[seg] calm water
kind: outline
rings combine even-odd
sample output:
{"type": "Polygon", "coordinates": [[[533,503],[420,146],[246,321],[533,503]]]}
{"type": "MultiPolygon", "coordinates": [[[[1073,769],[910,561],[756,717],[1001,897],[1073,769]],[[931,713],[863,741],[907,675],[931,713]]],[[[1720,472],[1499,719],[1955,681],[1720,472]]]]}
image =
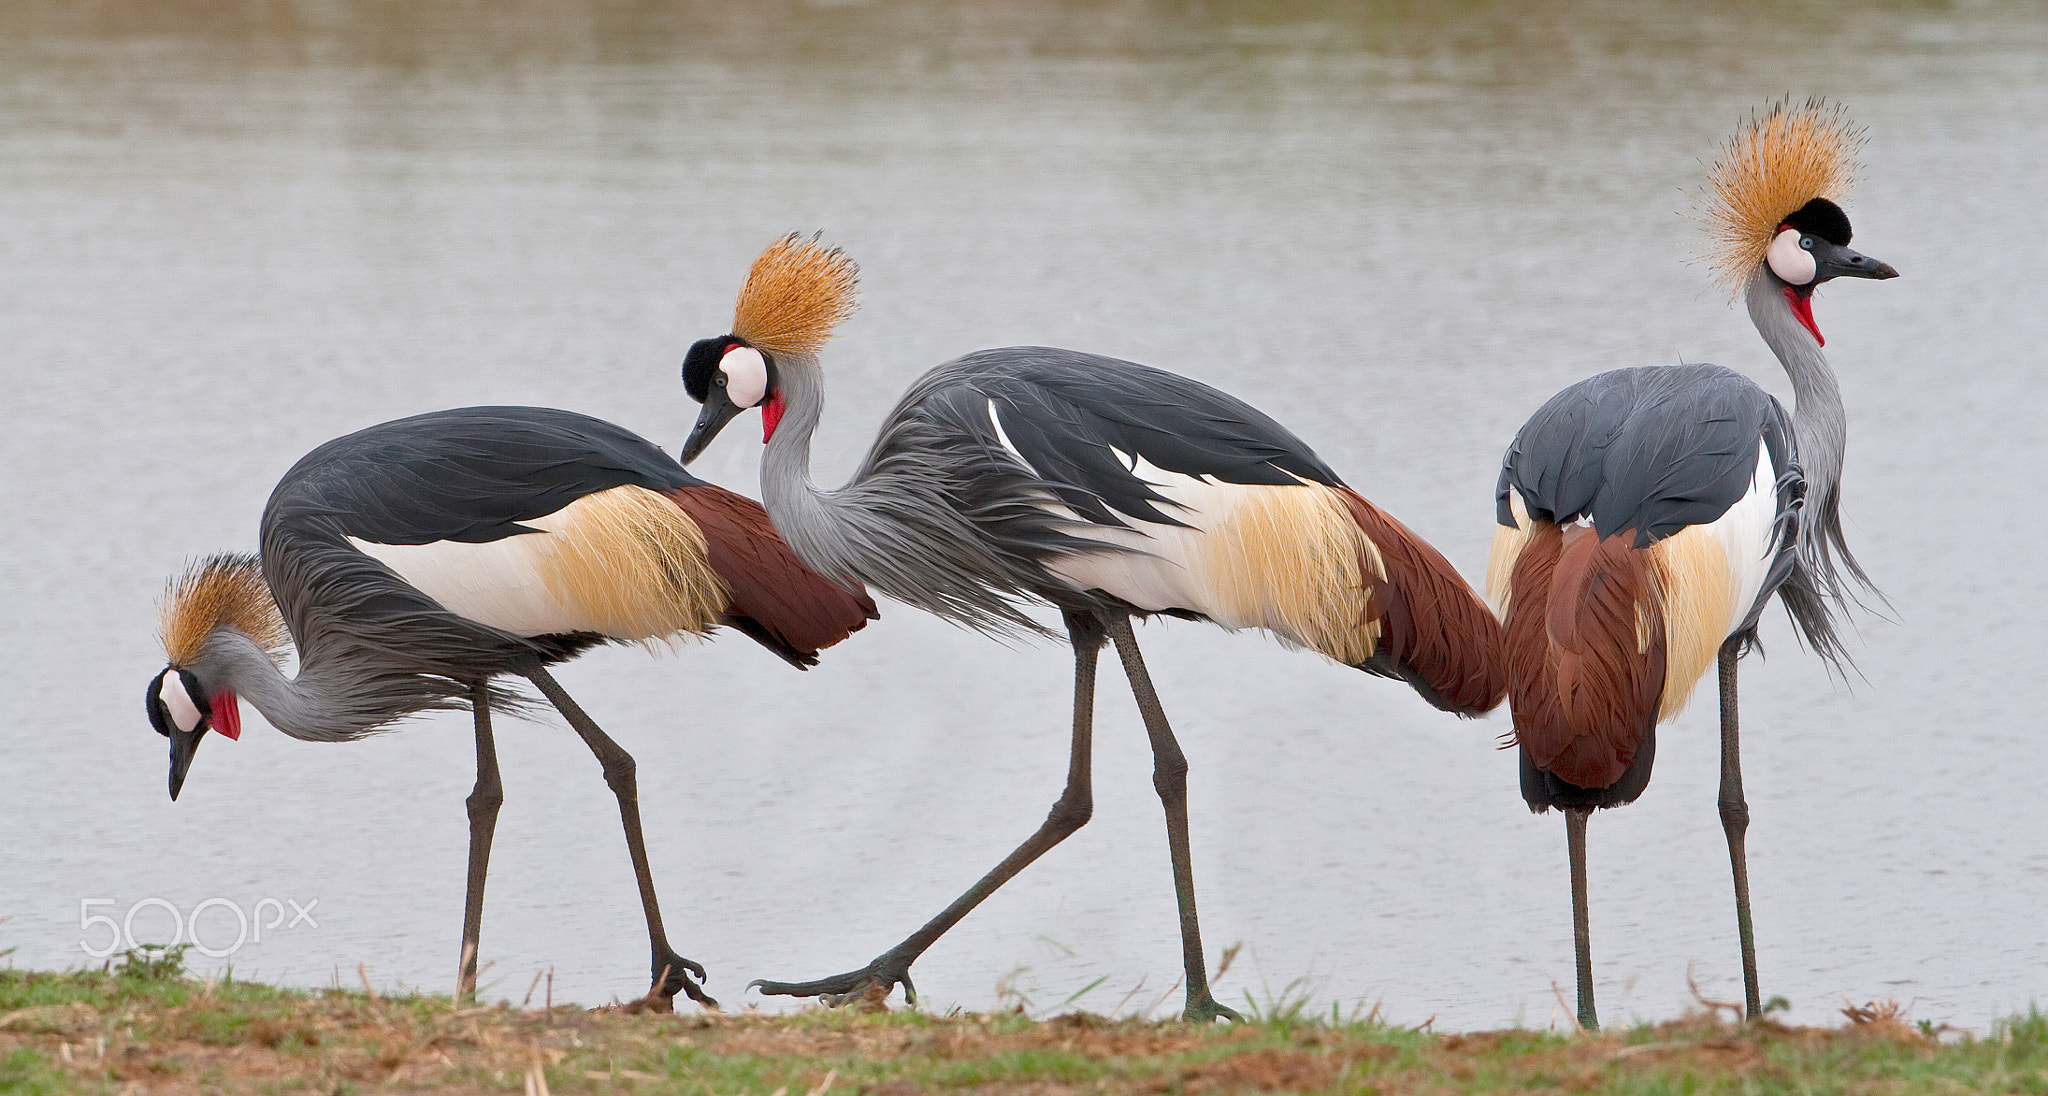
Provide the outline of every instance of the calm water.
{"type": "MultiPolygon", "coordinates": [[[[977,347],[1044,341],[1177,368],[1254,399],[1476,578],[1484,569],[1498,454],[1528,412],[1572,379],[1618,366],[1711,359],[1787,388],[1744,316],[1707,283],[1688,210],[1704,161],[1747,111],[1786,91],[1842,99],[1872,135],[1851,210],[1859,247],[1898,266],[1899,281],[1830,286],[1816,309],[1854,421],[1846,490],[1851,536],[1894,608],[1860,621],[1856,678],[1832,681],[1774,613],[1742,680],[1756,917],[1765,988],[1817,1023],[1847,1000],[1898,998],[1918,1017],[1976,1028],[2048,995],[2043,509],[2048,173],[2048,9],[2039,4],[1709,3],[1690,13],[1599,0],[1358,14],[1338,3],[1099,4],[515,5],[210,5],[173,23],[157,4],[41,2],[0,12],[0,369],[6,387],[0,620],[11,731],[0,739],[0,952],[31,968],[81,964],[81,902],[157,940],[203,902],[202,938],[221,949],[263,898],[317,906],[212,965],[271,980],[452,986],[472,763],[466,718],[437,719],[360,745],[301,745],[264,727],[206,749],[177,805],[136,695],[158,667],[152,599],[189,556],[250,547],[269,485],[311,445],[372,422],[442,406],[506,401],[571,407],[626,423],[674,450],[692,418],[674,370],[690,339],[723,332],[746,263],[778,234],[819,228],[863,262],[866,307],[834,344],[819,478],[844,474],[901,388],[929,365],[977,347]]],[[[888,604],[884,620],[804,676],[735,638],[661,658],[607,649],[562,670],[562,680],[640,760],[653,862],[674,938],[731,1004],[749,977],[806,978],[855,967],[917,925],[1038,823],[1063,778],[1070,659],[1062,648],[1012,649],[888,604]]],[[[1573,977],[1561,822],[1520,805],[1505,715],[1460,724],[1394,686],[1211,628],[1167,623],[1141,634],[1191,761],[1196,862],[1210,952],[1244,942],[1219,996],[1300,994],[1443,1029],[1553,1023],[1573,977]]],[[[1098,1011],[1177,1007],[1178,951],[1162,829],[1135,707],[1109,675],[1101,688],[1096,821],[964,922],[915,969],[933,1007],[1078,1003],[1098,1011]]],[[[573,735],[550,721],[500,730],[506,789],[483,938],[491,992],[517,1000],[550,968],[557,998],[595,1002],[639,991],[645,943],[610,796],[573,735]]],[[[1593,927],[1601,1003],[1610,1021],[1682,1012],[1689,971],[1711,997],[1740,996],[1709,701],[1666,728],[1650,793],[1592,826],[1593,927]]],[[[757,451],[738,428],[698,471],[753,494],[757,451]]]]}

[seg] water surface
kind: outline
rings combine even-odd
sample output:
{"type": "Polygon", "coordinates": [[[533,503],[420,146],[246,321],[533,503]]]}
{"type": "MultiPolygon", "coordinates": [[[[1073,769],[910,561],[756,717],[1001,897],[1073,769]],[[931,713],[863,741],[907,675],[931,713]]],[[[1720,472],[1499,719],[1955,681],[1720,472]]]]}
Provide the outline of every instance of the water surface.
{"type": "MultiPolygon", "coordinates": [[[[1848,682],[1802,652],[1779,614],[1742,672],[1752,874],[1764,991],[1825,1022],[1844,999],[1899,998],[1916,1017],[1980,1028],[2048,994],[2042,575],[2048,15],[2039,4],[1712,3],[1691,11],[1591,0],[1356,10],[1349,4],[13,4],[0,14],[0,368],[7,386],[0,626],[12,732],[1,738],[0,948],[22,967],[83,963],[81,901],[115,914],[158,899],[318,902],[299,924],[202,966],[317,984],[452,985],[472,770],[466,718],[339,747],[291,742],[252,717],[242,742],[209,746],[177,804],[136,699],[160,665],[153,598],[189,557],[242,549],[275,478],[313,444],[377,420],[489,401],[565,406],[625,423],[673,450],[689,427],[675,368],[690,340],[723,332],[746,265],[767,241],[822,228],[863,264],[864,307],[829,351],[819,480],[836,483],[914,376],[982,346],[1049,342],[1188,372],[1254,400],[1476,579],[1483,572],[1500,451],[1555,389],[1599,369],[1703,359],[1743,369],[1790,397],[1748,321],[1708,283],[1687,213],[1706,159],[1749,110],[1786,91],[1847,104],[1871,131],[1849,207],[1859,248],[1894,263],[1899,280],[1829,286],[1816,308],[1853,422],[1845,491],[1850,537],[1892,606],[1861,618],[1848,682]]],[[[885,603],[885,617],[809,675],[734,637],[655,659],[612,648],[565,667],[559,678],[638,759],[656,878],[680,949],[730,1004],[750,977],[811,977],[854,967],[902,937],[1038,824],[1064,772],[1070,656],[1060,647],[1008,647],[885,603]]],[[[1222,998],[1307,994],[1440,1029],[1547,1023],[1573,980],[1561,822],[1527,814],[1504,715],[1462,724],[1390,685],[1253,637],[1172,622],[1140,636],[1191,761],[1196,868],[1210,953],[1246,946],[1217,988],[1222,998]]],[[[1093,821],[941,941],[915,969],[930,1005],[1171,1010],[1179,950],[1150,761],[1134,706],[1105,676],[1093,821]]],[[[647,954],[615,813],[594,762],[555,721],[499,732],[506,790],[484,932],[488,987],[515,1000],[552,969],[558,999],[632,995],[647,954]]],[[[1664,1017],[1739,989],[1710,700],[1660,735],[1657,774],[1637,805],[1596,819],[1590,845],[1595,963],[1608,1020],[1664,1017]]],[[[757,449],[739,424],[696,470],[754,494],[757,449]]],[[[133,926],[160,938],[163,905],[141,905],[133,926]]],[[[217,903],[205,938],[227,942],[234,917],[217,903]]]]}

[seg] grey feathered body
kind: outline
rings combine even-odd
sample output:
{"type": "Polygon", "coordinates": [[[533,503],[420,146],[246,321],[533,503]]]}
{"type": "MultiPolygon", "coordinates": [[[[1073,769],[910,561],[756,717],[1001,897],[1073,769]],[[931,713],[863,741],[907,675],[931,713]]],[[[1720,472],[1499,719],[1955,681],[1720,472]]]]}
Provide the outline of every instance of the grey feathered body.
{"type": "MultiPolygon", "coordinates": [[[[1750,490],[1760,457],[1769,457],[1778,513],[1767,575],[1753,604],[1738,607],[1743,616],[1736,634],[1751,642],[1764,606],[1797,571],[1797,521],[1807,483],[1794,462],[1795,443],[1791,420],[1777,400],[1741,374],[1710,363],[1615,370],[1572,384],[1544,404],[1526,423],[1507,451],[1496,491],[1498,521],[1514,526],[1509,493],[1518,493],[1531,519],[1560,525],[1589,520],[1601,537],[1628,533],[1635,547],[1646,547],[1685,528],[1715,522],[1750,490]]],[[[1786,593],[1786,604],[1809,639],[1832,645],[1832,627],[1824,611],[1814,613],[1802,586],[1786,593]]]]}
{"type": "MultiPolygon", "coordinates": [[[[322,444],[297,462],[275,487],[263,514],[260,537],[263,573],[298,651],[298,675],[288,681],[272,671],[238,674],[237,687],[281,731],[301,739],[335,741],[360,737],[423,709],[466,708],[470,683],[563,660],[606,639],[593,633],[521,636],[451,613],[347,541],[351,537],[382,544],[482,543],[533,531],[520,523],[559,511],[581,496],[628,483],[656,490],[702,484],[652,443],[610,423],[569,412],[543,408],[477,407],[425,414],[374,426],[322,444]]],[[[518,695],[497,690],[493,703],[518,707],[518,695]]],[[[235,643],[227,634],[212,642],[235,643]]]]}
{"type": "Polygon", "coordinates": [[[1589,519],[1602,538],[1629,531],[1640,548],[1692,526],[1719,520],[1751,487],[1761,443],[1772,465],[1777,507],[1772,559],[1762,591],[1744,611],[1735,637],[1753,646],[1760,615],[1773,594],[1779,596],[1803,639],[1815,652],[1839,666],[1846,658],[1837,629],[1842,609],[1852,598],[1836,562],[1866,589],[1871,585],[1843,539],[1839,513],[1839,480],[1846,443],[1844,414],[1838,387],[1815,342],[1794,319],[1782,296],[1782,283],[1760,271],[1745,294],[1751,318],[1794,382],[1796,416],[1743,374],[1711,364],[1623,369],[1591,377],[1559,392],[1528,420],[1506,453],[1497,488],[1497,521],[1513,527],[1508,494],[1516,491],[1533,519],[1561,524],[1589,519]]]}
{"type": "Polygon", "coordinates": [[[1130,520],[1181,526],[1171,503],[1134,470],[1133,456],[1172,472],[1239,484],[1339,484],[1337,476],[1298,437],[1240,399],[1176,374],[1104,356],[1044,346],[983,350],[933,368],[906,391],[855,474],[839,491],[821,492],[808,483],[809,440],[823,403],[817,360],[793,355],[780,362],[788,410],[763,459],[763,498],[781,533],[804,560],[829,578],[867,583],[903,601],[970,627],[997,633],[1044,630],[1021,607],[1042,600],[1067,609],[1132,609],[1100,592],[1081,589],[1049,570],[1060,558],[1077,553],[1127,551],[1090,535],[1093,528],[1130,528],[1130,520]],[[1046,508],[1049,501],[1060,502],[1072,517],[1046,508]]]}

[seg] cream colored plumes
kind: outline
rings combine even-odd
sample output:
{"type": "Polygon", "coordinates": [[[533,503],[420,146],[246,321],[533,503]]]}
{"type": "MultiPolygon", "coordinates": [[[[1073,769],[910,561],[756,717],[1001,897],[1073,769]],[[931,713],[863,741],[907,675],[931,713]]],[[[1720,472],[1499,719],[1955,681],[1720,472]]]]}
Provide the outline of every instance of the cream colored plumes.
{"type": "Polygon", "coordinates": [[[770,355],[819,353],[837,325],[851,317],[857,308],[858,266],[843,251],[820,244],[815,237],[806,239],[793,233],[772,245],[754,262],[736,302],[732,334],[770,355]]]}
{"type": "Polygon", "coordinates": [[[580,498],[563,513],[566,519],[551,535],[539,574],[552,594],[581,610],[605,635],[645,641],[707,631],[720,622],[729,592],[708,565],[706,540],[702,532],[672,500],[643,488],[624,486],[580,498]]]}
{"type": "Polygon", "coordinates": [[[280,616],[254,556],[220,554],[192,564],[184,575],[172,581],[158,603],[160,641],[172,665],[188,665],[197,659],[209,633],[224,625],[244,633],[280,663],[290,644],[290,635],[280,616]]]}
{"type": "Polygon", "coordinates": [[[1749,123],[1729,141],[1709,174],[1702,215],[1711,233],[1710,263],[1716,280],[1736,288],[1746,283],[1762,262],[1782,220],[1816,197],[1837,201],[1853,182],[1856,155],[1864,140],[1863,132],[1852,125],[1840,107],[1811,98],[1799,106],[1783,100],[1749,123]]]}
{"type": "Polygon", "coordinates": [[[1676,716],[1689,700],[1695,686],[1716,657],[1733,624],[1735,585],[1726,552],[1706,526],[1689,526],[1649,547],[1654,595],[1663,618],[1665,645],[1665,680],[1658,710],[1660,723],[1676,716]]]}
{"type": "MultiPolygon", "coordinates": [[[[1100,590],[1147,611],[1182,609],[1196,612],[1228,629],[1261,628],[1288,644],[1310,648],[1349,666],[1370,659],[1379,642],[1379,623],[1370,603],[1369,580],[1384,579],[1384,565],[1378,551],[1331,489],[1309,482],[1297,486],[1238,484],[1171,473],[1138,459],[1132,470],[1171,504],[1163,508],[1185,524],[1179,527],[1135,520],[1128,529],[1076,520],[1076,535],[1129,549],[1123,552],[1081,553],[1056,561],[1050,569],[1080,590],[1100,590]]],[[[1072,516],[1065,508],[1048,501],[1048,508],[1072,516]]]]}
{"type": "Polygon", "coordinates": [[[1484,592],[1486,600],[1498,619],[1505,621],[1511,597],[1511,583],[1515,562],[1527,546],[1532,530],[1531,520],[1519,491],[1510,491],[1509,498],[1511,513],[1517,524],[1512,528],[1496,524],[1494,540],[1491,548],[1484,592]]]}
{"type": "Polygon", "coordinates": [[[478,544],[445,541],[419,545],[387,545],[349,538],[354,547],[377,559],[452,613],[520,635],[594,632],[617,639],[650,642],[707,631],[721,620],[729,594],[709,565],[704,534],[677,504],[657,492],[628,484],[582,497],[558,512],[521,523],[539,531],[478,544]]]}
{"type": "MultiPolygon", "coordinates": [[[[1665,673],[1658,709],[1660,722],[1674,717],[1685,706],[1697,684],[1758,597],[1770,566],[1775,499],[1767,456],[1763,452],[1749,491],[1716,521],[1685,527],[1647,547],[1650,584],[1636,608],[1634,642],[1638,656],[1651,649],[1656,621],[1661,618],[1665,673]]],[[[1505,621],[1511,599],[1511,584],[1517,560],[1528,546],[1534,527],[1518,492],[1509,496],[1518,527],[1497,527],[1487,577],[1487,597],[1497,616],[1505,621]]],[[[1574,591],[1552,589],[1549,596],[1578,596],[1574,591]]],[[[1634,538],[1631,529],[1613,535],[1634,538]]],[[[1567,538],[1578,525],[1565,525],[1567,538]]]]}
{"type": "Polygon", "coordinates": [[[1366,566],[1382,581],[1386,575],[1378,551],[1330,490],[1307,483],[1302,487],[1247,486],[1239,505],[1204,539],[1204,565],[1213,595],[1233,619],[1266,630],[1320,652],[1345,665],[1359,665],[1372,656],[1379,639],[1379,621],[1369,618],[1366,566]]]}

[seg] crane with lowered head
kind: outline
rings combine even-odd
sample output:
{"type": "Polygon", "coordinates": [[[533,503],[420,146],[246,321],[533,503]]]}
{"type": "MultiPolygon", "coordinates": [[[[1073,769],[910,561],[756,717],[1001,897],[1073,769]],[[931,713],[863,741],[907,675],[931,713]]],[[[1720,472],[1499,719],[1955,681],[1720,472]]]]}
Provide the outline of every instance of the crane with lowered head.
{"type": "Polygon", "coordinates": [[[665,936],[642,836],[634,759],[593,722],[545,669],[601,643],[670,641],[730,624],[800,669],[877,614],[861,587],[828,582],[803,565],[778,538],[757,503],[697,479],[648,441],[616,425],[567,411],[524,407],[474,407],[413,416],[361,430],[319,446],[295,464],[276,486],[262,515],[259,555],[215,555],[175,579],[159,605],[160,635],[169,662],[145,692],[148,719],[170,742],[169,794],[176,800],[207,731],[238,739],[242,698],[285,735],[309,741],[354,741],[425,710],[470,708],[474,715],[478,776],[466,806],[472,826],[457,999],[474,994],[484,883],[502,791],[490,718],[493,708],[520,710],[528,702],[492,681],[511,674],[531,681],[593,751],[617,800],[650,936],[652,997],[666,1003],[679,991],[708,1006],[701,965],[675,954],[665,936]],[[295,646],[298,669],[288,678],[280,666],[295,646]]]}

